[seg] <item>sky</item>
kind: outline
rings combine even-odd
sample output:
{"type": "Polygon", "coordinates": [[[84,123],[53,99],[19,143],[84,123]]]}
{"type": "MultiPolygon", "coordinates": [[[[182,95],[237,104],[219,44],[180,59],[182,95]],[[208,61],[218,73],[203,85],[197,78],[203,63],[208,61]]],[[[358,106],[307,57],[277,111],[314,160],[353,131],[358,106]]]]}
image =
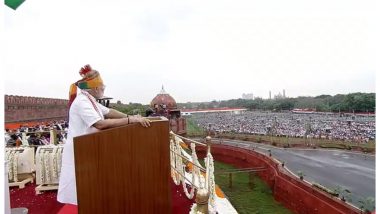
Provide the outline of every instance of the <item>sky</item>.
{"type": "MultiPolygon", "coordinates": [[[[134,102],[148,104],[163,86],[178,102],[222,100],[240,98],[243,93],[252,93],[256,96],[267,98],[272,90],[272,96],[284,90],[289,97],[344,94],[355,92],[375,92],[375,71],[380,65],[379,55],[375,56],[380,47],[378,21],[379,5],[375,5],[375,0],[358,1],[354,0],[237,0],[146,1],[116,0],[26,0],[16,11],[4,6],[0,8],[0,43],[0,94],[31,96],[68,99],[68,92],[70,84],[80,79],[79,69],[87,63],[100,72],[107,86],[105,94],[125,103],[134,102]]],[[[4,130],[3,117],[0,117],[0,129],[4,130]]],[[[0,101],[0,111],[4,113],[4,104],[0,101]]],[[[0,163],[0,173],[4,169],[0,163]]],[[[4,155],[1,149],[0,158],[4,155]]],[[[0,183],[4,182],[0,175],[0,183]]]]}
{"type": "Polygon", "coordinates": [[[285,90],[288,97],[346,94],[356,92],[375,92],[375,24],[375,1],[333,0],[306,1],[301,0],[199,1],[118,1],[102,0],[98,1],[86,0],[26,0],[16,11],[4,6],[3,13],[4,20],[3,25],[5,42],[3,69],[4,94],[68,99],[68,93],[70,84],[80,79],[79,69],[87,63],[99,71],[107,87],[104,94],[124,103],[134,102],[148,104],[161,89],[162,85],[169,94],[178,102],[194,102],[242,98],[242,93],[252,93],[256,97],[268,98],[270,90],[273,96],[285,90]]]}

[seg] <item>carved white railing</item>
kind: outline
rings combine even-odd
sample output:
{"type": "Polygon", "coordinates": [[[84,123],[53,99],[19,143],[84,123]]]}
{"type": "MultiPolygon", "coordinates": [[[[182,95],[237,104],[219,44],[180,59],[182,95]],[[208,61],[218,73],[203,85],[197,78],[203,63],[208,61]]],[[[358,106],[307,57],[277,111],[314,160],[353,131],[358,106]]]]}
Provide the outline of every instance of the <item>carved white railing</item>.
{"type": "Polygon", "coordinates": [[[171,175],[175,184],[180,185],[181,183],[186,196],[190,199],[194,198],[195,189],[197,190],[196,201],[191,210],[191,213],[215,213],[215,197],[214,164],[213,158],[211,154],[211,137],[205,138],[206,144],[202,143],[177,135],[170,131],[170,151],[171,171],[171,175]],[[198,160],[195,147],[197,146],[195,145],[207,147],[207,154],[204,162],[206,167],[202,167],[198,160]],[[190,143],[191,155],[187,153],[185,149],[187,144],[184,143],[184,140],[189,143],[190,143]],[[190,193],[188,190],[187,186],[190,186],[190,193]],[[186,166],[188,166],[188,171],[186,171],[186,166]]]}

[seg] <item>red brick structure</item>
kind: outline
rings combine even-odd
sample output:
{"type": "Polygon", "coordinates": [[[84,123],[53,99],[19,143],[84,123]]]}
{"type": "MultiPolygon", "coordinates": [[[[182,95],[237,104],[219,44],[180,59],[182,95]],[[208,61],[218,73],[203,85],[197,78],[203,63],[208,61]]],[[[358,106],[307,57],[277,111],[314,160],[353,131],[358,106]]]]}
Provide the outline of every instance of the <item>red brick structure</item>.
{"type": "MultiPolygon", "coordinates": [[[[316,188],[294,176],[290,175],[280,164],[270,157],[257,152],[229,146],[213,144],[211,148],[211,152],[215,160],[230,164],[240,168],[256,167],[261,166],[267,169],[256,173],[271,187],[275,199],[291,210],[296,213],[331,214],[357,214],[361,213],[360,210],[316,188]]],[[[199,154],[199,158],[203,158],[206,153],[206,147],[197,147],[197,153],[199,154]]]]}
{"type": "Polygon", "coordinates": [[[154,97],[150,104],[150,107],[155,110],[155,113],[161,116],[166,116],[169,120],[170,130],[177,134],[181,135],[185,135],[186,133],[186,120],[185,118],[181,116],[181,111],[177,107],[176,101],[175,101],[173,97],[168,94],[164,89],[163,86],[161,92],[154,97]]]}
{"type": "Polygon", "coordinates": [[[177,105],[176,102],[172,96],[165,92],[164,88],[162,88],[161,92],[155,96],[151,102],[151,106],[153,109],[155,105],[162,106],[162,105],[166,105],[166,108],[170,110],[171,110],[177,109],[177,105]]]}
{"type": "Polygon", "coordinates": [[[68,100],[62,99],[43,98],[37,97],[16,96],[10,95],[5,95],[4,100],[4,105],[5,115],[4,120],[6,124],[11,123],[37,122],[42,121],[46,121],[66,119],[67,115],[68,107],[68,100]]]}

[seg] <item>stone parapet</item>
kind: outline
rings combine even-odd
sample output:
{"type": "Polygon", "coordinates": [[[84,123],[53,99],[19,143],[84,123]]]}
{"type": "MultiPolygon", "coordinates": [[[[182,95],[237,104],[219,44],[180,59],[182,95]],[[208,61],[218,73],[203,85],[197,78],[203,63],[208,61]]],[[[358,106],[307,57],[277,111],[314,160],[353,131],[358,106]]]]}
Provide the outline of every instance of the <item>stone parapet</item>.
{"type": "Polygon", "coordinates": [[[68,109],[68,100],[62,99],[45,98],[35,97],[19,96],[9,95],[5,95],[4,100],[4,105],[5,115],[4,119],[5,123],[26,122],[31,121],[54,120],[64,119],[67,117],[68,109]]]}

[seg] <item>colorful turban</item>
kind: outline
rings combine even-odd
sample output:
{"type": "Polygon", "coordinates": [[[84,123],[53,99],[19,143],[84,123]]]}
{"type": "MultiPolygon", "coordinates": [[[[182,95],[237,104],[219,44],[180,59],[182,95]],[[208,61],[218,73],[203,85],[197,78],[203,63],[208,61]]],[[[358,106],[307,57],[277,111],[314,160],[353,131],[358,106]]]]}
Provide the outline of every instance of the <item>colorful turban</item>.
{"type": "Polygon", "coordinates": [[[103,82],[98,72],[94,72],[94,74],[89,76],[90,77],[86,77],[86,74],[93,70],[90,65],[84,65],[86,66],[82,67],[79,73],[82,77],[82,79],[72,84],[71,84],[70,88],[69,97],[69,109],[77,94],[77,87],[79,87],[81,89],[90,89],[104,85],[103,84],[103,82]]]}

